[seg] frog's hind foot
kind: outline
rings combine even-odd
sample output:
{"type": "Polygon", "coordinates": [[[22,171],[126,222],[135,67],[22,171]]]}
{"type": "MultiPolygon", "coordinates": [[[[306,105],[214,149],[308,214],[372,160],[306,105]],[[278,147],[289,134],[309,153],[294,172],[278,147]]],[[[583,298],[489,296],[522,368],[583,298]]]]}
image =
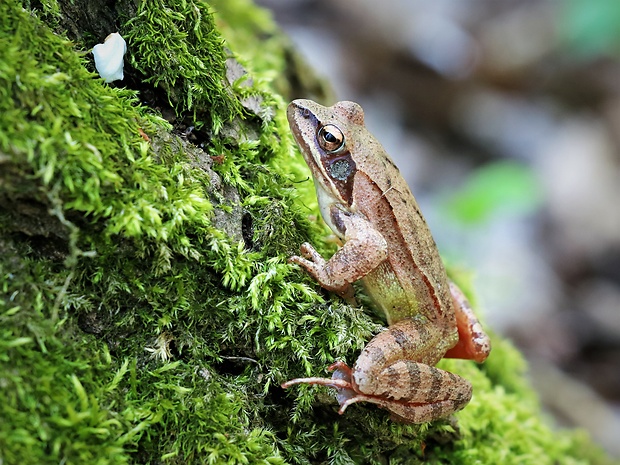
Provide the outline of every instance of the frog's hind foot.
{"type": "Polygon", "coordinates": [[[362,401],[368,401],[369,399],[358,391],[351,381],[352,377],[352,370],[343,361],[337,361],[328,367],[328,371],[333,371],[332,378],[326,378],[313,377],[305,378],[299,378],[293,379],[281,384],[281,388],[285,389],[293,385],[300,384],[308,384],[321,385],[334,388],[337,391],[336,398],[340,406],[338,413],[343,414],[345,410],[350,404],[362,401]]]}

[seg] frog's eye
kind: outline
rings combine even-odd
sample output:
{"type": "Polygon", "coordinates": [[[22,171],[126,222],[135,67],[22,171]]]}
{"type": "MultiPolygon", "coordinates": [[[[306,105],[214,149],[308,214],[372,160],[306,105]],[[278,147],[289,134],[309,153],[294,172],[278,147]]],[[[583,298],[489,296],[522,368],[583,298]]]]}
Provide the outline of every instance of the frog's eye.
{"type": "Polygon", "coordinates": [[[318,141],[321,148],[326,151],[330,153],[337,152],[344,148],[345,144],[345,139],[344,135],[340,129],[337,126],[330,124],[320,127],[318,134],[318,141]]]}

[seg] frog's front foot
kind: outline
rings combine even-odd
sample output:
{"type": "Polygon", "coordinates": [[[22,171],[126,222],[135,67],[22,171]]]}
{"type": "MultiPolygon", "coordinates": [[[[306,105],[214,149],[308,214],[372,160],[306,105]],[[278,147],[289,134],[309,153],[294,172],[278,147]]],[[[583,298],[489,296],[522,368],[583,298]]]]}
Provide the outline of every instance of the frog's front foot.
{"type": "Polygon", "coordinates": [[[300,250],[302,256],[293,255],[288,259],[289,263],[295,263],[303,268],[320,283],[322,287],[339,295],[351,304],[355,306],[354,289],[351,282],[359,278],[345,280],[340,273],[334,271],[330,265],[331,261],[327,262],[314,248],[310,243],[303,243],[300,250]]]}
{"type": "Polygon", "coordinates": [[[290,380],[280,386],[285,389],[296,384],[313,384],[331,387],[337,390],[336,398],[340,406],[338,413],[343,414],[347,407],[354,403],[362,401],[369,401],[370,399],[359,391],[352,381],[352,370],[343,361],[337,361],[328,367],[328,371],[333,371],[332,378],[326,378],[313,377],[305,378],[298,378],[290,380]]]}

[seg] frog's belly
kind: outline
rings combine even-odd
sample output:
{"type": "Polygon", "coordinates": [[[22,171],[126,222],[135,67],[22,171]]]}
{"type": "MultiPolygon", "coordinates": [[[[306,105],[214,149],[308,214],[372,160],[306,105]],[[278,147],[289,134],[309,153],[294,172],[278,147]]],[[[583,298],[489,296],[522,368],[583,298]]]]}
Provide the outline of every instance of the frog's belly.
{"type": "Polygon", "coordinates": [[[413,286],[402,283],[387,261],[368,274],[361,280],[368,296],[372,299],[374,304],[387,318],[388,325],[392,325],[398,321],[420,314],[419,302],[421,301],[420,296],[416,296],[413,286]]]}
{"type": "Polygon", "coordinates": [[[452,307],[453,303],[449,292],[447,282],[442,292],[434,294],[429,290],[428,281],[422,273],[412,267],[405,270],[399,269],[400,273],[395,272],[389,260],[387,260],[369,273],[361,280],[368,296],[372,299],[376,307],[385,314],[388,324],[393,324],[400,320],[417,316],[422,316],[438,324],[442,324],[448,329],[456,329],[456,323],[452,307]]]}
{"type": "Polygon", "coordinates": [[[445,321],[440,315],[427,294],[421,295],[416,294],[416,289],[425,289],[414,280],[422,278],[414,273],[408,273],[409,280],[404,283],[398,279],[398,274],[394,272],[387,260],[363,278],[362,282],[366,291],[378,310],[384,313],[389,327],[402,320],[414,320],[416,325],[429,325],[437,329],[437,339],[431,343],[436,346],[438,358],[432,364],[441,358],[446,351],[457,343],[459,336],[454,318],[445,321]]]}

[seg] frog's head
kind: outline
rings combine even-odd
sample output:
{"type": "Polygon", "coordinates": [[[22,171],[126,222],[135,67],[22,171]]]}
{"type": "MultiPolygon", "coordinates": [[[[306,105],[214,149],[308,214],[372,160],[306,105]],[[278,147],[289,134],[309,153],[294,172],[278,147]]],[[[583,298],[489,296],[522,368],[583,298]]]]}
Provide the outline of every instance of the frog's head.
{"type": "Polygon", "coordinates": [[[352,148],[357,138],[353,136],[359,128],[364,126],[364,114],[362,109],[357,103],[345,101],[337,103],[331,107],[325,107],[313,101],[299,99],[290,103],[287,110],[287,116],[292,132],[313,175],[322,209],[327,202],[350,206],[353,201],[353,184],[356,171],[356,163],[352,148]]]}

